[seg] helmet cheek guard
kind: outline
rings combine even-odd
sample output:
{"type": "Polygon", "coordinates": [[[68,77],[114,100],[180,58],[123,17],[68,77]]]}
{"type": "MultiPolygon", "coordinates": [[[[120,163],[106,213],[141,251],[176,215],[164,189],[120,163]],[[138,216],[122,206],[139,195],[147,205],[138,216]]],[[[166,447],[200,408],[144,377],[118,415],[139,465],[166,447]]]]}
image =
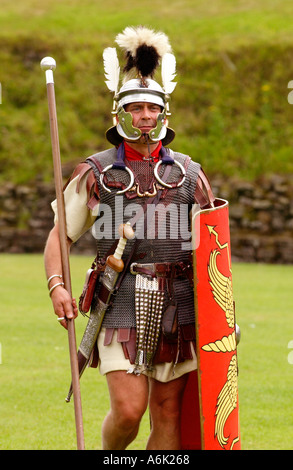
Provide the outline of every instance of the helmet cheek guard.
{"type": "Polygon", "coordinates": [[[117,131],[122,138],[132,141],[136,141],[139,140],[142,134],[139,128],[134,127],[133,124],[133,120],[132,116],[130,112],[126,112],[123,107],[121,107],[117,114],[117,131]]]}
{"type": "MultiPolygon", "coordinates": [[[[141,130],[133,126],[133,120],[132,116],[130,112],[126,112],[122,106],[117,114],[117,131],[120,136],[124,139],[133,142],[138,141],[142,135],[141,130]]],[[[158,114],[157,119],[157,123],[156,127],[150,130],[148,134],[149,140],[151,142],[158,142],[163,139],[166,135],[167,131],[166,126],[166,112],[164,109],[163,112],[158,114]]]]}
{"type": "Polygon", "coordinates": [[[165,108],[163,112],[158,114],[157,119],[157,126],[150,131],[149,134],[149,140],[152,142],[157,142],[161,140],[163,140],[166,135],[167,131],[166,126],[167,119],[166,118],[166,113],[165,108]]]}

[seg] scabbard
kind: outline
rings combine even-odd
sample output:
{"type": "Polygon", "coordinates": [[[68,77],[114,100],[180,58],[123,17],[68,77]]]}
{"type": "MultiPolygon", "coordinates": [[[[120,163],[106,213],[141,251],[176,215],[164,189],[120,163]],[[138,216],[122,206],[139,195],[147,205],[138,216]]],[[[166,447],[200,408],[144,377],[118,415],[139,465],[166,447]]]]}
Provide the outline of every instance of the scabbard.
{"type": "MultiPolygon", "coordinates": [[[[92,310],[77,353],[78,357],[79,376],[80,378],[88,363],[102,324],[106,312],[110,304],[115,285],[119,274],[112,269],[106,266],[99,292],[97,306],[92,310]]],[[[69,402],[73,392],[72,383],[65,401],[69,402]]]]}

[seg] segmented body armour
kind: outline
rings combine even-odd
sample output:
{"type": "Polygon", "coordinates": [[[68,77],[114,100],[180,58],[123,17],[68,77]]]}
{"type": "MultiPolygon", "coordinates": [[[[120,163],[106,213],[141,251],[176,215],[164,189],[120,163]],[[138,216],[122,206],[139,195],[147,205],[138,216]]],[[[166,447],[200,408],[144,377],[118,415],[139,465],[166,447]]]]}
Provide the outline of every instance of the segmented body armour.
{"type": "MultiPolygon", "coordinates": [[[[189,212],[195,202],[194,197],[200,165],[190,160],[188,156],[172,151],[172,157],[186,167],[186,179],[181,187],[165,190],[163,195],[155,211],[156,215],[149,221],[147,233],[141,241],[138,250],[138,256],[134,261],[142,263],[177,262],[190,261],[190,235],[189,212]]],[[[100,211],[93,228],[93,234],[97,241],[98,257],[103,258],[112,245],[115,238],[118,238],[117,230],[120,223],[125,223],[135,215],[139,207],[144,205],[148,197],[136,197],[121,195],[117,195],[117,189],[111,189],[111,192],[107,192],[100,183],[100,172],[91,160],[86,160],[93,168],[98,183],[100,195],[100,211]]],[[[127,273],[111,308],[107,311],[103,323],[103,327],[110,328],[128,328],[135,327],[135,275],[127,273]]],[[[174,279],[174,294],[178,304],[178,324],[183,325],[194,324],[194,304],[192,287],[187,279],[174,279]]],[[[141,194],[147,191],[151,192],[155,181],[153,172],[154,164],[147,161],[130,161],[125,163],[132,169],[141,194]]],[[[114,148],[94,155],[103,169],[114,163],[118,151],[114,148]]],[[[107,174],[107,181],[122,183],[127,187],[129,183],[129,174],[124,170],[111,169],[107,174]]],[[[178,182],[182,176],[180,168],[173,164],[167,183],[178,182]]],[[[127,259],[135,239],[127,242],[123,259],[127,259]]],[[[162,177],[165,165],[161,164],[158,176],[162,177]]],[[[142,226],[143,218],[138,223],[142,226]]],[[[137,233],[138,227],[133,226],[137,233]]]]}

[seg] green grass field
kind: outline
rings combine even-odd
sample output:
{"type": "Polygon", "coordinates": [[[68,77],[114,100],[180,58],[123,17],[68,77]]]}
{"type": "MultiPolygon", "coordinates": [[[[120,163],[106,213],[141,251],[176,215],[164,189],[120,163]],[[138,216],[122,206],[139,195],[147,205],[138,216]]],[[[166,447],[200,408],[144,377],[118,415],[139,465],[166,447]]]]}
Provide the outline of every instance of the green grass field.
{"type": "MultiPolygon", "coordinates": [[[[0,337],[1,349],[0,382],[1,397],[0,404],[0,450],[40,450],[75,449],[76,445],[73,402],[69,404],[64,401],[70,382],[69,360],[67,334],[55,319],[48,294],[41,255],[10,255],[0,254],[1,278],[0,288],[1,308],[1,322],[0,337]]],[[[288,346],[293,339],[292,311],[293,305],[291,290],[293,267],[234,263],[233,268],[234,297],[236,302],[237,322],[241,328],[242,338],[238,349],[239,359],[239,387],[242,448],[247,450],[258,449],[284,450],[293,448],[293,421],[292,400],[293,366],[288,359],[291,350],[288,346]]],[[[108,408],[108,398],[105,380],[96,369],[87,369],[82,377],[81,386],[86,449],[101,449],[100,431],[103,418],[108,408]]],[[[91,261],[89,257],[71,256],[71,263],[73,295],[78,297],[82,287],[85,273],[91,261]]],[[[145,416],[137,439],[129,449],[144,449],[148,433],[148,416],[145,416]]],[[[80,339],[87,320],[80,315],[76,321],[77,343],[80,339]]]]}

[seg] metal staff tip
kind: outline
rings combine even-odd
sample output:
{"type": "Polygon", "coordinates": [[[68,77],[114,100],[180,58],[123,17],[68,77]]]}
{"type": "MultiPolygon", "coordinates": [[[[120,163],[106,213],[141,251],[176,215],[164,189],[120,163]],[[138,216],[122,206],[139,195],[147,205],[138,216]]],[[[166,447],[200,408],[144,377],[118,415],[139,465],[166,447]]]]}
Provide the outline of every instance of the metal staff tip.
{"type": "Polygon", "coordinates": [[[53,70],[57,69],[56,68],[56,61],[51,57],[47,57],[43,58],[40,64],[42,71],[43,69],[46,73],[46,83],[54,83],[53,74],[53,70]]]}

